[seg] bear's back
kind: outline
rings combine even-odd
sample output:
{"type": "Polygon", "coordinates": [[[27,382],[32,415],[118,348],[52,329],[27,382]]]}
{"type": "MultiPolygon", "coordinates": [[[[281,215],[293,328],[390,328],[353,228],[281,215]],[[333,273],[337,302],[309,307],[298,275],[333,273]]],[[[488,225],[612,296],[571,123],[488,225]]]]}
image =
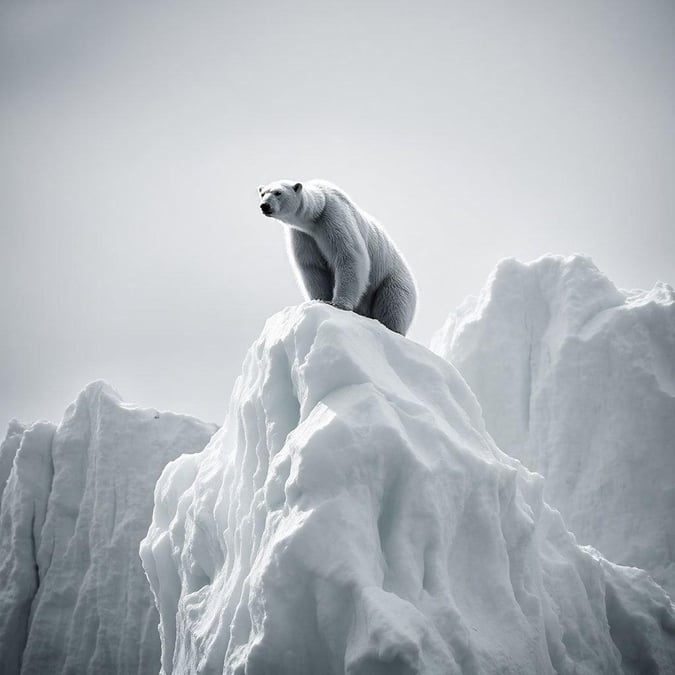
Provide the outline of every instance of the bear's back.
{"type": "Polygon", "coordinates": [[[399,270],[407,266],[400,253],[384,229],[376,219],[360,207],[339,187],[328,181],[318,180],[311,182],[317,190],[321,190],[326,198],[326,209],[328,218],[335,224],[344,222],[344,213],[350,213],[356,222],[367,249],[371,265],[370,275],[372,283],[377,283],[388,273],[393,269],[399,270]]]}
{"type": "Polygon", "coordinates": [[[321,191],[326,199],[326,209],[330,216],[334,217],[338,214],[350,213],[358,223],[365,241],[368,242],[372,237],[373,232],[369,232],[370,229],[381,231],[379,224],[372,216],[356,204],[348,194],[336,185],[328,181],[317,179],[309,182],[312,188],[321,191]]]}

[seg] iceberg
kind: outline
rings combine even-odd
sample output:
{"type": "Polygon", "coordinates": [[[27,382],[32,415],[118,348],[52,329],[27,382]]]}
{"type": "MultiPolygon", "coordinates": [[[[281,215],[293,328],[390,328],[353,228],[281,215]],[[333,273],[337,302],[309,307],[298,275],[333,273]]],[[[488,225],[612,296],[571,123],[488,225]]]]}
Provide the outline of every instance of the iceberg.
{"type": "Polygon", "coordinates": [[[67,411],[60,425],[42,421],[28,427],[12,421],[0,452],[0,671],[4,675],[61,673],[156,674],[161,666],[157,613],[138,555],[138,546],[150,523],[153,505],[152,492],[158,476],[167,463],[179,455],[203,449],[217,427],[183,415],[133,407],[123,403],[113,389],[103,381],[89,384],[67,411]]]}
{"type": "Polygon", "coordinates": [[[675,293],[670,285],[658,282],[650,291],[620,290],[586,256],[545,256],[527,265],[511,258],[498,264],[479,296],[468,298],[448,319],[431,346],[459,369],[480,402],[487,428],[501,449],[546,476],[545,499],[562,513],[566,523],[582,543],[591,544],[613,561],[646,569],[675,597],[675,584],[675,293]]]}
{"type": "Polygon", "coordinates": [[[591,547],[579,547],[558,513],[543,501],[544,480],[498,448],[486,428],[478,401],[455,367],[426,348],[392,332],[376,322],[314,301],[273,315],[249,351],[233,391],[226,421],[202,452],[182,456],[168,464],[157,483],[152,523],[139,551],[159,612],[162,674],[215,673],[245,675],[510,674],[564,674],[669,673],[675,662],[675,608],[663,590],[644,571],[612,564],[591,547]]]}

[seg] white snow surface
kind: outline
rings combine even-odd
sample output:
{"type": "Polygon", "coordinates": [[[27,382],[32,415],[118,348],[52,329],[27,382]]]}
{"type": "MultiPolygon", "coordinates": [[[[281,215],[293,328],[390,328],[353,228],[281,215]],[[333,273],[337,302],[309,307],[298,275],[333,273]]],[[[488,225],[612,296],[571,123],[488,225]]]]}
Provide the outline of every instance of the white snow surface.
{"type": "Polygon", "coordinates": [[[545,500],[562,512],[562,516],[581,544],[591,544],[613,561],[644,568],[675,598],[675,291],[663,282],[648,291],[621,291],[586,256],[546,256],[527,264],[509,258],[496,266],[480,296],[468,298],[434,338],[432,348],[453,363],[461,372],[480,402],[488,430],[500,447],[546,477],[545,500]]]}
{"type": "Polygon", "coordinates": [[[543,479],[499,450],[485,428],[478,402],[454,367],[426,349],[370,320],[320,303],[306,303],[273,316],[249,352],[233,392],[226,422],[201,453],[183,456],[168,465],[157,483],[152,524],[140,552],[159,609],[163,672],[296,675],[335,674],[561,674],[672,673],[675,661],[675,609],[663,590],[644,571],[613,565],[592,549],[578,547],[558,513],[542,502],[543,479]]]}
{"type": "Polygon", "coordinates": [[[13,420],[0,450],[0,668],[2,675],[90,674],[123,675],[158,673],[160,666],[160,644],[157,630],[158,616],[138,555],[138,546],[151,521],[153,486],[166,463],[183,453],[202,450],[217,427],[186,416],[126,406],[110,386],[98,381],[88,386],[68,409],[60,426],[41,421],[27,428],[13,420]]]}

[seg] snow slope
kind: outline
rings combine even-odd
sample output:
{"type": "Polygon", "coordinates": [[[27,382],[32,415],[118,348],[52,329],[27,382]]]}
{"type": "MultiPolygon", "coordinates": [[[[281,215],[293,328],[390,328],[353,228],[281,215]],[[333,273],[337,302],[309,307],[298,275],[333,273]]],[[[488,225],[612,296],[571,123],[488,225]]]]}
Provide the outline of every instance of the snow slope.
{"type": "Polygon", "coordinates": [[[183,456],[168,465],[157,484],[152,524],[140,552],[160,612],[163,672],[297,675],[362,674],[599,674],[672,672],[675,656],[675,609],[663,591],[642,571],[613,565],[591,550],[578,547],[558,514],[542,501],[543,480],[500,451],[486,432],[478,402],[457,371],[440,357],[371,320],[318,303],[306,303],[273,316],[247,356],[231,400],[226,423],[201,453],[183,456]]]}
{"type": "Polygon", "coordinates": [[[433,349],[457,366],[480,401],[488,430],[502,449],[546,476],[545,499],[558,509],[580,542],[591,544],[614,561],[646,568],[675,598],[675,294],[669,285],[658,282],[651,291],[620,291],[584,256],[546,256],[527,265],[509,258],[498,265],[478,298],[468,298],[434,338],[433,349]]]}
{"type": "Polygon", "coordinates": [[[88,386],[68,409],[60,426],[41,421],[27,429],[13,421],[0,451],[0,668],[3,675],[61,673],[150,674],[159,671],[160,647],[157,629],[158,616],[138,556],[138,545],[151,520],[153,487],[163,467],[181,453],[201,450],[217,428],[186,416],[126,406],[109,386],[99,381],[88,386]]]}

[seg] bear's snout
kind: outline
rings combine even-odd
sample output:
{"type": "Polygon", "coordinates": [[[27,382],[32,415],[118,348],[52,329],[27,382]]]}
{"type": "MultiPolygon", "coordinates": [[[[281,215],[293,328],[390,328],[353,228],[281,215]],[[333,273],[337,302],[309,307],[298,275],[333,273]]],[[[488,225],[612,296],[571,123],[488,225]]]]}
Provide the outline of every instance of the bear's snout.
{"type": "Polygon", "coordinates": [[[260,207],[262,212],[266,215],[270,215],[272,211],[272,208],[270,204],[266,202],[265,202],[260,205],[260,207]]]}

